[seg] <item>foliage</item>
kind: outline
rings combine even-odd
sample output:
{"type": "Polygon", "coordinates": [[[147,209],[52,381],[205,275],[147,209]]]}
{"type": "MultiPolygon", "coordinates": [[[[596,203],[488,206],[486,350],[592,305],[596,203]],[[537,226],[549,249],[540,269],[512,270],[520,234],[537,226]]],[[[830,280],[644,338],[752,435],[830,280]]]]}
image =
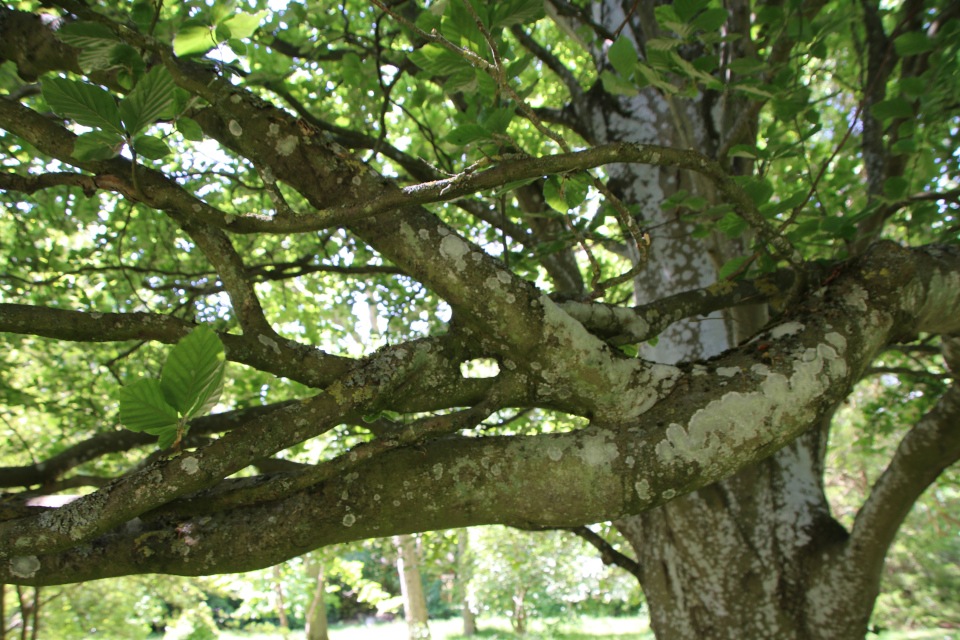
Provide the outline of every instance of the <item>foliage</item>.
{"type": "MultiPolygon", "coordinates": [[[[46,557],[113,534],[137,555],[126,572],[165,557],[154,569],[196,573],[195,557],[222,559],[227,570],[273,563],[325,542],[411,530],[441,512],[457,527],[466,522],[558,523],[630,516],[695,485],[685,469],[651,492],[644,461],[619,451],[598,466],[595,439],[622,430],[625,443],[661,428],[664,443],[683,443],[681,419],[723,404],[724,390],[763,395],[762,374],[790,376],[804,349],[750,342],[714,360],[670,369],[640,359],[672,319],[739,310],[740,294],[709,307],[642,299],[645,280],[670,269],[655,261],[670,240],[688,236],[717,263],[718,284],[695,295],[713,301],[739,284],[762,283],[747,296],[785,319],[840,334],[849,293],[859,275],[836,266],[883,234],[904,244],[957,243],[960,23],[945,2],[840,4],[748,6],[743,19],[717,0],[675,0],[649,9],[644,29],[598,25],[574,2],[559,12],[538,0],[409,2],[105,2],[89,7],[53,1],[59,20],[35,21],[45,47],[3,53],[0,297],[3,314],[38,311],[29,321],[4,316],[0,370],[0,458],[5,470],[31,470],[10,507],[29,510],[34,493],[76,490],[83,506],[111,492],[110,526],[44,535],[24,558],[46,557]],[[558,516],[535,502],[513,503],[573,458],[586,465],[562,481],[595,484],[595,467],[614,468],[629,497],[609,507],[584,498],[578,512],[558,516]],[[675,148],[604,144],[625,114],[647,100],[676,121],[675,148]],[[468,466],[493,485],[523,470],[499,462],[531,441],[548,443],[581,436],[568,454],[547,447],[528,483],[491,498],[459,476],[468,466]],[[132,438],[47,477],[46,461],[95,439],[116,439],[120,425],[186,451],[178,458],[160,458],[152,442],[132,438]],[[257,523],[255,551],[205,547],[204,535],[246,508],[257,523]],[[190,433],[226,413],[290,401],[271,414],[190,433]],[[789,266],[807,291],[756,280],[789,266]],[[660,174],[632,185],[618,171],[638,163],[660,174]],[[718,112],[731,116],[706,126],[678,126],[684,116],[718,112]],[[877,26],[886,40],[879,73],[873,39],[877,26]],[[458,447],[474,447],[453,465],[437,461],[458,447]],[[388,479],[377,475],[400,458],[409,462],[388,479]],[[631,312],[632,300],[664,306],[631,312]],[[366,511],[350,509],[369,488],[366,511]],[[701,372],[716,384],[695,390],[701,372]]],[[[476,539],[476,597],[492,612],[551,617],[640,605],[636,587],[603,574],[593,553],[568,534],[489,528],[476,539]]],[[[856,394],[833,436],[829,483],[835,515],[848,526],[903,437],[950,387],[941,360],[884,356],[872,366],[928,368],[922,381],[886,374],[856,394]]],[[[120,628],[117,611],[139,611],[131,637],[168,617],[187,635],[212,631],[210,620],[269,620],[274,577],[262,572],[218,579],[178,595],[175,580],[150,589],[130,577],[109,597],[100,583],[50,602],[50,628],[92,634],[88,611],[96,609],[107,627],[120,628]]],[[[885,624],[932,624],[936,615],[957,617],[956,470],[940,476],[893,546],[876,618],[885,624]]],[[[390,552],[375,540],[322,552],[333,619],[366,614],[398,593],[390,552]]],[[[437,532],[421,535],[430,611],[453,614],[454,534],[437,532]]],[[[778,421],[754,441],[688,473],[729,474],[773,451],[788,421],[778,421]]],[[[293,620],[302,620],[312,592],[304,558],[284,562],[280,577],[293,620]]],[[[821,415],[859,376],[851,366],[796,415],[821,415]]],[[[914,340],[913,316],[903,311],[899,337],[919,348],[936,344],[936,334],[914,340]]],[[[38,12],[42,5],[23,0],[16,9],[38,12]]]]}

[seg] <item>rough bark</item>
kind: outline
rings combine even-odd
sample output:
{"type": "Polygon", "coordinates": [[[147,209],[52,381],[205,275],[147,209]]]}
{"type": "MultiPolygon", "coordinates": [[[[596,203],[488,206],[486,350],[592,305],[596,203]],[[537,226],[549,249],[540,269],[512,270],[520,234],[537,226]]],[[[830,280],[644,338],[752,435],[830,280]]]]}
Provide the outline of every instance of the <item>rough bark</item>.
{"type": "MultiPolygon", "coordinates": [[[[813,637],[828,628],[852,638],[866,623],[885,546],[916,493],[958,455],[953,394],[914,430],[876,490],[887,502],[868,502],[849,537],[830,520],[819,484],[825,420],[885,344],[917,332],[960,333],[960,254],[955,247],[905,248],[882,242],[808,289],[799,273],[792,307],[753,341],[722,351],[763,322],[762,310],[745,310],[730,331],[717,313],[728,287],[711,287],[715,265],[745,248],[713,237],[706,250],[689,238],[689,226],[659,210],[661,199],[682,186],[712,202],[727,201],[779,253],[797,264],[789,242],[774,230],[733,176],[748,169],[724,157],[732,143],[751,136],[762,101],[727,102],[717,114],[708,94],[667,101],[648,89],[630,100],[576,88],[563,70],[579,132],[596,145],[582,152],[498,162],[489,169],[400,189],[304,121],[188,61],[176,59],[164,45],[114,24],[130,44],[161,59],[179,86],[200,97],[192,116],[208,136],[299,193],[314,210],[306,216],[227,215],[161,172],[140,166],[133,185],[131,160],[79,161],[72,157],[76,135],[16,100],[0,100],[0,127],[79,173],[45,175],[42,180],[0,176],[0,187],[31,190],[57,184],[118,193],[162,213],[214,265],[243,334],[222,334],[229,359],[317,388],[318,395],[252,418],[194,449],[153,461],[62,507],[4,504],[0,527],[0,583],[43,585],[149,572],[195,575],[263,568],[329,543],[499,522],[524,527],[571,527],[614,519],[634,544],[658,635],[676,637],[813,637]],[[639,307],[627,310],[582,299],[558,304],[420,205],[455,199],[516,179],[605,166],[616,194],[641,207],[641,223],[655,236],[648,269],[637,282],[639,307]],[[398,269],[447,301],[455,317],[446,334],[389,346],[358,362],[278,337],[257,299],[254,272],[234,245],[236,235],[307,233],[342,225],[398,269]],[[380,424],[376,438],[325,464],[240,479],[226,477],[342,423],[386,409],[409,413],[446,411],[401,425],[380,424]],[[461,435],[497,410],[532,407],[563,411],[591,420],[586,429],[532,436],[478,437],[461,435]],[[462,379],[459,363],[478,357],[496,358],[502,373],[493,380],[462,379]],[[641,359],[627,357],[614,347],[658,334],[662,340],[641,359]]],[[[159,314],[112,314],[0,304],[0,330],[79,341],[180,340],[194,325],[159,314]]],[[[0,6],[0,56],[16,61],[24,78],[51,69],[76,69],[75,52],[55,47],[43,24],[0,6]],[[10,45],[28,29],[34,57],[10,45]]],[[[632,13],[633,1],[597,3],[593,23],[609,35],[632,13]]],[[[625,29],[639,45],[654,35],[650,3],[641,3],[625,29]]],[[[564,294],[583,291],[564,256],[548,266],[564,294]]],[[[531,242],[556,232],[548,226],[510,231],[531,242]]],[[[734,29],[749,36],[745,6],[734,3],[734,29]]],[[[787,291],[769,282],[755,286],[770,297],[787,291]]],[[[776,42],[770,57],[790,55],[790,42],[776,42]]],[[[8,474],[34,480],[35,467],[8,474]]],[[[530,44],[552,69],[556,60],[530,44]]]]}

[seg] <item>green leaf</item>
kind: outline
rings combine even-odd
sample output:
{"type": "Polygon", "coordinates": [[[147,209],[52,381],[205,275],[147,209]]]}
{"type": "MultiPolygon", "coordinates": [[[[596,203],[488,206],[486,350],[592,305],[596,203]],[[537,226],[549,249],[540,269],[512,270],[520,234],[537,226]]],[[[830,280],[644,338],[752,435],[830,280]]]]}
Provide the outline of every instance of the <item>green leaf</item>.
{"type": "Polygon", "coordinates": [[[99,130],[80,134],[76,139],[72,156],[81,161],[94,161],[107,160],[117,156],[122,149],[125,142],[123,137],[115,133],[99,130]]]}
{"type": "Polygon", "coordinates": [[[639,92],[637,85],[624,79],[608,70],[601,71],[601,79],[605,91],[612,94],[617,95],[636,96],[639,92]]]}
{"type": "Polygon", "coordinates": [[[493,133],[481,125],[473,123],[468,123],[455,128],[445,138],[446,141],[458,146],[464,146],[472,142],[480,140],[492,139],[493,133]]]}
{"type": "Polygon", "coordinates": [[[727,262],[720,270],[718,278],[720,280],[724,280],[728,278],[733,274],[739,270],[744,263],[750,260],[750,256],[739,256],[727,262]]]}
{"type": "Polygon", "coordinates": [[[698,196],[694,196],[685,199],[681,202],[681,206],[683,206],[695,211],[703,208],[708,202],[703,198],[698,196]]]}
{"type": "Polygon", "coordinates": [[[264,9],[254,14],[249,14],[244,12],[240,12],[225,20],[221,24],[229,29],[232,38],[238,39],[249,38],[259,27],[261,22],[266,16],[268,12],[264,9]]]}
{"type": "Polygon", "coordinates": [[[897,175],[886,180],[883,186],[884,195],[892,199],[900,199],[905,195],[909,186],[909,182],[904,178],[897,175]]]}
{"type": "Polygon", "coordinates": [[[134,139],[133,146],[134,151],[139,155],[150,160],[158,160],[171,154],[172,152],[165,142],[161,139],[157,137],[148,135],[143,135],[134,139]]]}
{"type": "Polygon", "coordinates": [[[772,184],[767,180],[754,179],[752,178],[744,182],[742,189],[749,194],[758,208],[770,200],[774,192],[772,184]]]}
{"type": "Polygon", "coordinates": [[[182,115],[176,122],[176,128],[187,140],[200,142],[205,138],[202,130],[198,123],[192,119],[182,115]]]}
{"type": "Polygon", "coordinates": [[[216,333],[208,327],[201,326],[196,328],[179,342],[170,354],[162,370],[160,384],[164,398],[173,407],[185,418],[193,417],[205,414],[216,405],[222,392],[225,362],[225,357],[223,345],[216,333]]]}
{"type": "Polygon", "coordinates": [[[613,66],[623,79],[628,79],[630,75],[639,59],[637,52],[632,41],[628,38],[624,36],[620,36],[610,47],[608,51],[608,58],[613,66]]]}
{"type": "Polygon", "coordinates": [[[711,232],[710,228],[705,225],[701,224],[697,224],[694,228],[691,233],[691,237],[698,239],[702,239],[708,237],[711,232]]]}
{"type": "Polygon", "coordinates": [[[751,75],[760,71],[764,70],[768,67],[764,62],[752,57],[740,58],[731,61],[728,67],[733,72],[743,76],[751,75]]]}
{"type": "Polygon", "coordinates": [[[128,135],[134,136],[146,129],[156,121],[164,110],[173,102],[175,84],[171,75],[163,65],[157,65],[139,81],[131,93],[121,101],[119,108],[122,120],[127,130],[128,135]]]}
{"type": "Polygon", "coordinates": [[[92,127],[121,134],[124,132],[121,122],[119,109],[109,93],[94,85],[57,78],[46,78],[42,84],[42,94],[54,112],[61,116],[68,118],[84,126],[92,127]]]}
{"type": "Polygon", "coordinates": [[[94,46],[101,46],[105,44],[111,46],[119,41],[118,37],[104,24],[83,21],[81,22],[67,23],[55,32],[56,37],[71,46],[81,49],[94,46]]]}
{"type": "Polygon", "coordinates": [[[444,76],[471,67],[468,63],[460,56],[438,45],[428,44],[409,54],[410,60],[430,74],[444,76]]]}
{"type": "Polygon", "coordinates": [[[730,238],[737,238],[749,227],[748,223],[739,215],[731,211],[726,214],[722,219],[718,221],[717,226],[730,238]]]}
{"type": "Polygon", "coordinates": [[[655,38],[648,41],[646,44],[648,50],[669,51],[677,48],[683,44],[682,40],[675,38],[655,38]]]}
{"type": "Polygon", "coordinates": [[[509,0],[505,2],[491,3],[491,14],[490,18],[491,28],[512,26],[516,24],[523,24],[538,20],[546,15],[543,0],[509,0]]]}
{"type": "Polygon", "coordinates": [[[198,19],[189,19],[181,26],[174,39],[174,53],[179,56],[191,56],[205,53],[217,44],[213,37],[211,27],[198,19]]]}
{"type": "Polygon", "coordinates": [[[871,110],[876,118],[882,121],[893,118],[914,118],[913,109],[909,101],[902,97],[896,97],[878,103],[872,106],[871,110]]]}
{"type": "Polygon", "coordinates": [[[177,427],[170,427],[162,430],[156,430],[156,432],[151,432],[152,435],[159,435],[158,447],[162,450],[168,449],[176,441],[177,435],[177,427]]]}
{"type": "Polygon", "coordinates": [[[558,212],[565,213],[571,209],[583,203],[588,192],[588,184],[577,177],[564,176],[560,178],[551,175],[544,186],[544,197],[547,204],[558,212]]]}
{"type": "Polygon", "coordinates": [[[894,46],[898,55],[902,57],[908,57],[924,53],[933,49],[933,42],[925,33],[918,31],[913,31],[901,35],[894,40],[894,46]]]}
{"type": "Polygon", "coordinates": [[[120,389],[119,397],[120,405],[120,421],[128,429],[136,432],[176,427],[179,417],[176,409],[167,402],[161,387],[161,382],[155,379],[144,379],[125,386],[120,389]]]}
{"type": "Polygon", "coordinates": [[[729,17],[729,13],[726,9],[718,8],[706,10],[694,19],[690,24],[693,29],[708,32],[715,31],[725,24],[729,17]]]}
{"type": "Polygon", "coordinates": [[[680,21],[685,23],[690,21],[696,14],[707,6],[709,0],[674,0],[673,7],[680,21]]]}

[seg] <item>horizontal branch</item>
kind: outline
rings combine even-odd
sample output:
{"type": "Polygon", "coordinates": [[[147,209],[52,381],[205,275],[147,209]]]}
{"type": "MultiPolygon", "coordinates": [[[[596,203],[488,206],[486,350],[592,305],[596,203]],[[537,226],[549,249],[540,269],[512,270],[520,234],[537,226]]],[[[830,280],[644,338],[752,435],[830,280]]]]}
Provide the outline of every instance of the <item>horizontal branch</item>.
{"type": "MultiPolygon", "coordinates": [[[[0,526],[0,552],[24,554],[0,565],[0,582],[38,585],[148,572],[194,575],[249,570],[271,565],[325,544],[425,530],[498,523],[526,528],[569,527],[636,514],[728,476],[760,460],[807,430],[846,396],[875,355],[894,337],[924,332],[960,333],[960,248],[932,246],[908,251],[892,243],[880,243],[782,322],[767,329],[755,342],[733,349],[712,360],[657,370],[672,379],[671,393],[638,409],[636,394],[652,382],[634,379],[618,392],[624,403],[621,415],[596,420],[587,428],[571,432],[509,437],[452,437],[392,448],[335,476],[269,503],[260,503],[183,520],[171,513],[151,521],[136,520],[101,533],[91,544],[52,552],[37,536],[57,536],[62,527],[88,529],[85,513],[100,517],[98,495],[107,509],[116,503],[116,486],[41,515],[11,521],[0,526]]],[[[202,460],[219,463],[234,450],[253,444],[236,440],[250,425],[221,438],[202,451],[162,464],[163,482],[146,493],[166,492],[164,505],[180,496],[166,484],[195,481],[171,472],[169,465],[193,468],[189,460],[203,454],[202,460]]],[[[259,424],[275,436],[302,428],[285,408],[259,424]]],[[[599,361],[609,348],[583,337],[573,348],[583,360],[599,361]]],[[[903,445],[903,453],[922,456],[910,463],[940,469],[947,458],[927,459],[929,448],[903,445]]],[[[342,386],[292,410],[300,417],[320,398],[332,398],[349,389],[342,386]]],[[[624,357],[608,365],[629,379],[631,362],[624,357]]],[[[382,366],[408,348],[394,347],[374,359],[382,366]]],[[[539,400],[555,401],[557,396],[538,385],[539,400]]],[[[938,425],[956,425],[956,420],[938,420],[938,425]]],[[[209,474],[204,462],[195,473],[209,474]]],[[[956,429],[943,434],[956,440],[956,429]]]]}
{"type": "MultiPolygon", "coordinates": [[[[142,432],[134,432],[124,429],[97,434],[59,453],[36,464],[17,467],[0,467],[0,487],[6,488],[39,485],[46,485],[56,480],[64,473],[82,464],[107,454],[125,451],[138,447],[156,444],[156,437],[142,432]]],[[[192,435],[201,435],[228,431],[251,419],[262,416],[292,403],[284,402],[232,411],[196,418],[189,423],[189,430],[192,435]]]]}

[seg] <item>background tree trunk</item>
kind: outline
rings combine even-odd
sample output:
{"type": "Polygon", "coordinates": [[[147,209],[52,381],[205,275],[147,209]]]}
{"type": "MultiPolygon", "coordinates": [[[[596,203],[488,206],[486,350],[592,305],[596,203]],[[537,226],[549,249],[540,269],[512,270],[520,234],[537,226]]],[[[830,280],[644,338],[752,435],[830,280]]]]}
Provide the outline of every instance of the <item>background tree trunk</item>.
{"type": "Polygon", "coordinates": [[[288,618],[285,609],[285,601],[283,591],[280,565],[273,566],[273,574],[274,582],[273,586],[275,599],[275,606],[278,616],[282,633],[284,638],[288,637],[290,630],[288,618]]]}
{"type": "Polygon", "coordinates": [[[325,603],[325,576],[323,563],[317,560],[308,560],[308,574],[316,580],[316,584],[313,596],[306,615],[306,640],[329,640],[327,615],[325,603]]]}
{"type": "Polygon", "coordinates": [[[473,573],[473,562],[469,552],[469,531],[466,527],[458,531],[458,553],[457,590],[458,600],[461,605],[463,624],[463,635],[467,638],[476,634],[476,617],[470,593],[469,583],[473,573]]]}
{"type": "Polygon", "coordinates": [[[399,555],[397,563],[404,605],[404,612],[408,627],[410,640],[422,640],[430,638],[427,609],[419,569],[419,555],[417,551],[415,538],[407,534],[395,536],[395,543],[398,549],[399,555]]]}

